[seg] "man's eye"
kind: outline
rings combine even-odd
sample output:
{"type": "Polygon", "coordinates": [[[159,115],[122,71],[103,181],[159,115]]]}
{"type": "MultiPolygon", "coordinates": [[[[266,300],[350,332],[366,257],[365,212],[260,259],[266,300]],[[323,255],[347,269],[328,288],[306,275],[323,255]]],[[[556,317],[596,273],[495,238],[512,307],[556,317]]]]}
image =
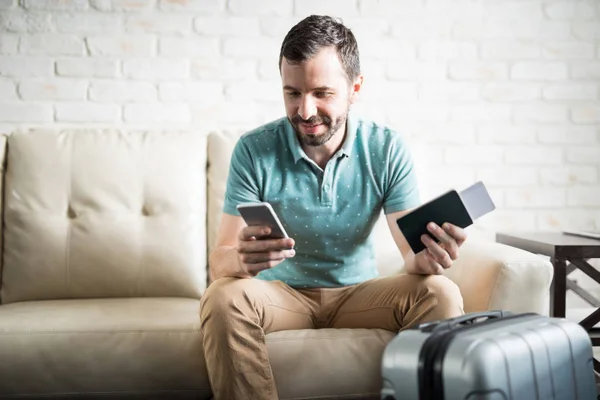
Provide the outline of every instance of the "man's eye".
{"type": "Polygon", "coordinates": [[[319,98],[326,98],[331,96],[333,94],[329,92],[325,92],[319,91],[321,92],[315,92],[315,96],[319,98]]]}
{"type": "Polygon", "coordinates": [[[298,92],[287,92],[287,95],[290,97],[294,98],[299,96],[301,94],[298,92]]]}

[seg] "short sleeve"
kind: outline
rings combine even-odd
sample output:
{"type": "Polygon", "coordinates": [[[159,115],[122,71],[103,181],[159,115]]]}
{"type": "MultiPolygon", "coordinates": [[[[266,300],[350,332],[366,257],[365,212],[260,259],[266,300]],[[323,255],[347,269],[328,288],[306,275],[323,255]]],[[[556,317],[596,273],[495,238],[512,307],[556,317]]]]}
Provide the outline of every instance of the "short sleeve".
{"type": "Polygon", "coordinates": [[[383,203],[384,213],[388,214],[416,207],[420,205],[420,197],[418,183],[412,155],[408,146],[399,134],[392,132],[388,155],[386,188],[383,203]]]}
{"type": "Polygon", "coordinates": [[[250,150],[245,143],[242,137],[236,144],[233,151],[230,164],[224,201],[223,212],[232,215],[241,216],[236,207],[239,204],[247,202],[256,202],[260,201],[259,187],[256,173],[250,150]]]}

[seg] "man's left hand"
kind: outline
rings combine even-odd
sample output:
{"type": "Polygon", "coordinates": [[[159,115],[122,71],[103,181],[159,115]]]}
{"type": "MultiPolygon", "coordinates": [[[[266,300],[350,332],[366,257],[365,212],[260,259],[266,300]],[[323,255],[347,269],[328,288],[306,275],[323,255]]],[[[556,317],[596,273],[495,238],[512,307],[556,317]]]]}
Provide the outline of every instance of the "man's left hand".
{"type": "Polygon", "coordinates": [[[412,273],[429,275],[434,274],[438,275],[442,274],[444,270],[451,267],[454,261],[458,259],[459,255],[459,249],[466,240],[467,236],[465,231],[461,228],[453,224],[445,223],[441,227],[430,221],[427,228],[431,235],[437,239],[437,241],[433,239],[428,235],[424,235],[420,238],[427,248],[415,255],[415,271],[411,271],[412,273]]]}

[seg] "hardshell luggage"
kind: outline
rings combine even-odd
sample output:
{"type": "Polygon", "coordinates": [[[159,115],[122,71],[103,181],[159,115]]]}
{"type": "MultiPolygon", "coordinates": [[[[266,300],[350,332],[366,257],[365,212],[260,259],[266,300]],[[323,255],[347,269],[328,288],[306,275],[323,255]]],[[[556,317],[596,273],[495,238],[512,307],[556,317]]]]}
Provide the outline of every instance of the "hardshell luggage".
{"type": "Polygon", "coordinates": [[[562,319],[545,317],[537,314],[515,314],[499,311],[466,314],[456,318],[428,323],[401,332],[385,347],[382,363],[383,385],[381,395],[382,400],[442,399],[449,400],[549,400],[596,399],[596,392],[591,341],[586,331],[579,324],[562,319]]]}

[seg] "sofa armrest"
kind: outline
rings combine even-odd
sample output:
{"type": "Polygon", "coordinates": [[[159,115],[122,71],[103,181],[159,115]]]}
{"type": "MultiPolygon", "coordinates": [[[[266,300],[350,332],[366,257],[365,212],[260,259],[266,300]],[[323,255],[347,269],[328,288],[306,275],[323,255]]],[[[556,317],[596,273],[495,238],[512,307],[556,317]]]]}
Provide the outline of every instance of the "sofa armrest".
{"type": "Polygon", "coordinates": [[[548,311],[549,289],[553,274],[553,269],[551,263],[541,256],[499,243],[484,241],[468,241],[462,246],[459,258],[452,267],[446,271],[445,275],[456,283],[459,287],[463,296],[465,312],[469,312],[489,310],[508,310],[514,312],[534,312],[547,315],[548,311]]]}

